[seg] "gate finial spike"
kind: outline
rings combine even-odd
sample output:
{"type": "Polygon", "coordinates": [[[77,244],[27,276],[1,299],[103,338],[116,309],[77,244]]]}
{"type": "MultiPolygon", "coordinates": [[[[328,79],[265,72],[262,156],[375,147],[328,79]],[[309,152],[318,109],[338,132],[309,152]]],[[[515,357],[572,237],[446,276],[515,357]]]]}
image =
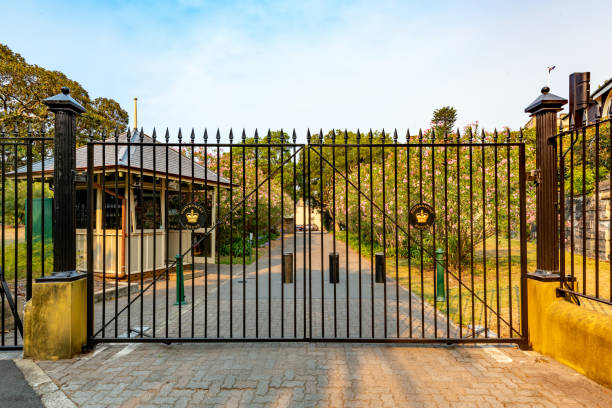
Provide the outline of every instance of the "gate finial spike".
{"type": "Polygon", "coordinates": [[[283,144],[284,142],[284,132],[282,127],[280,130],[280,143],[283,144]]]}
{"type": "Polygon", "coordinates": [[[94,140],[93,134],[93,130],[90,129],[88,137],[88,139],[90,142],[94,140]]]}
{"type": "Polygon", "coordinates": [[[309,143],[310,145],[311,135],[311,134],[309,129],[308,127],[306,137],[308,145],[309,143]]]}
{"type": "Polygon", "coordinates": [[[458,128],[457,127],[456,138],[458,144],[460,141],[461,136],[460,135],[460,129],[458,128]]]}
{"type": "Polygon", "coordinates": [[[182,132],[181,128],[179,128],[178,135],[178,142],[181,143],[182,141],[182,132]]]}
{"type": "Polygon", "coordinates": [[[144,139],[144,135],[143,128],[141,127],[139,135],[140,141],[142,143],[144,139]]]}
{"type": "Polygon", "coordinates": [[[510,130],[507,126],[506,131],[506,143],[510,143],[511,135],[510,130]]]}
{"type": "Polygon", "coordinates": [[[435,138],[436,136],[435,132],[435,128],[433,127],[432,126],[431,137],[431,141],[434,142],[435,142],[435,138]]]}
{"type": "Polygon", "coordinates": [[[130,142],[131,140],[131,132],[129,127],[128,127],[126,135],[127,139],[127,142],[130,142]]]}
{"type": "Polygon", "coordinates": [[[204,143],[207,143],[208,137],[207,128],[205,128],[203,136],[204,143]]]}
{"type": "Polygon", "coordinates": [[[361,136],[359,127],[357,130],[356,141],[357,139],[357,144],[361,143],[360,142],[361,136]]]}
{"type": "Polygon", "coordinates": [[[292,139],[294,145],[296,142],[297,137],[296,134],[295,128],[294,127],[292,134],[292,139]]]}
{"type": "Polygon", "coordinates": [[[216,134],[217,145],[219,143],[220,143],[221,136],[220,135],[220,131],[218,127],[216,134]]]}
{"type": "Polygon", "coordinates": [[[245,129],[244,127],[242,133],[241,138],[243,143],[245,143],[246,139],[246,134],[245,129]]]}
{"type": "Polygon", "coordinates": [[[496,127],[494,130],[494,140],[497,144],[498,140],[498,133],[496,127]]]}
{"type": "Polygon", "coordinates": [[[268,129],[267,136],[266,136],[268,144],[271,142],[271,133],[270,129],[268,129]]]}
{"type": "Polygon", "coordinates": [[[522,126],[519,131],[519,142],[521,142],[522,143],[524,139],[523,138],[523,131],[522,126]]]}
{"type": "Polygon", "coordinates": [[[418,140],[419,138],[419,143],[422,144],[423,138],[423,136],[422,129],[419,129],[418,140]]]}
{"type": "Polygon", "coordinates": [[[368,135],[369,139],[369,142],[372,143],[373,137],[372,129],[370,127],[368,135]]]}
{"type": "Polygon", "coordinates": [[[398,138],[397,129],[394,129],[394,136],[393,134],[394,143],[397,144],[398,138]]]}
{"type": "Polygon", "coordinates": [[[259,138],[258,133],[257,127],[255,130],[254,139],[255,143],[258,143],[259,138]]]}
{"type": "Polygon", "coordinates": [[[472,143],[473,141],[473,135],[472,128],[470,125],[469,130],[469,142],[472,143]]]}
{"type": "Polygon", "coordinates": [[[409,143],[410,143],[410,137],[411,139],[409,128],[408,128],[406,132],[406,142],[409,143]]]}
{"type": "Polygon", "coordinates": [[[484,129],[482,129],[481,134],[481,140],[484,145],[486,137],[484,129]]]}
{"type": "Polygon", "coordinates": [[[348,132],[346,128],[345,127],[344,136],[344,141],[346,145],[348,142],[348,132]]]}
{"type": "Polygon", "coordinates": [[[156,132],[156,128],[154,127],[152,134],[152,138],[155,143],[157,138],[156,132]]]}
{"type": "Polygon", "coordinates": [[[385,138],[386,140],[385,131],[383,127],[381,137],[381,143],[384,144],[385,144],[385,138]]]}
{"type": "Polygon", "coordinates": [[[230,145],[233,141],[233,130],[234,129],[230,128],[229,137],[230,145]]]}
{"type": "Polygon", "coordinates": [[[193,126],[191,132],[190,137],[192,145],[195,141],[195,134],[193,126]]]}
{"type": "Polygon", "coordinates": [[[336,137],[336,133],[334,129],[332,127],[331,136],[332,144],[335,144],[336,137]]]}
{"type": "Polygon", "coordinates": [[[166,129],[165,136],[165,140],[167,144],[169,141],[170,136],[169,135],[169,131],[167,127],[166,129]]]}
{"type": "Polygon", "coordinates": [[[320,128],[319,136],[320,140],[320,144],[323,144],[324,140],[324,136],[322,130],[322,128],[320,128]]]}

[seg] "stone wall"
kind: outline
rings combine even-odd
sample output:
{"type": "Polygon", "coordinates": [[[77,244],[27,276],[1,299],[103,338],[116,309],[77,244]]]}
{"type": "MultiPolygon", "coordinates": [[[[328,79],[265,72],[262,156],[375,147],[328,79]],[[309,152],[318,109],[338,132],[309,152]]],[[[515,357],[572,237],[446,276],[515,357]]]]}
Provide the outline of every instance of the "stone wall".
{"type": "MultiPolygon", "coordinates": [[[[574,253],[581,255],[583,250],[583,234],[586,234],[586,252],[588,257],[595,257],[595,235],[596,213],[597,204],[594,193],[587,195],[584,203],[581,195],[573,197],[574,231],[574,253]],[[585,210],[586,228],[583,232],[583,206],[585,210]]],[[[609,183],[607,180],[600,183],[599,190],[599,201],[598,205],[599,211],[599,260],[610,260],[610,192],[609,183]]],[[[565,202],[565,220],[566,250],[571,251],[571,216],[572,210],[570,197],[566,197],[565,202]]]]}

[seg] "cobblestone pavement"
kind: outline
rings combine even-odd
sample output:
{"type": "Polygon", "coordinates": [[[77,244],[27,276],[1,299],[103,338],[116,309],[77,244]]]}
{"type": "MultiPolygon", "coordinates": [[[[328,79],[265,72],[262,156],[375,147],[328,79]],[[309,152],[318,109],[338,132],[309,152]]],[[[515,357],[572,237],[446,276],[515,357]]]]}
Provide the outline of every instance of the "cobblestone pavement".
{"type": "Polygon", "coordinates": [[[513,347],[448,346],[432,347],[364,344],[298,343],[215,343],[211,344],[175,344],[168,346],[157,344],[99,345],[94,353],[73,360],[37,362],[69,398],[82,407],[210,407],[215,406],[242,407],[477,407],[612,407],[612,392],[553,360],[533,352],[525,352],[513,347]]]}

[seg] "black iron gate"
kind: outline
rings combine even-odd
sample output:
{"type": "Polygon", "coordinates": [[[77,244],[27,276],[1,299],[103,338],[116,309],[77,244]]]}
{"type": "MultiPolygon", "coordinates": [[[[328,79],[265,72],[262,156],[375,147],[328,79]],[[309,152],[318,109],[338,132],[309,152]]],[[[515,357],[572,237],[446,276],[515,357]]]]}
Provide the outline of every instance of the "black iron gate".
{"type": "Polygon", "coordinates": [[[50,222],[52,214],[50,202],[51,198],[50,184],[44,176],[50,161],[41,159],[52,156],[53,144],[52,138],[45,137],[44,132],[34,132],[30,129],[16,127],[8,132],[3,125],[0,129],[0,316],[0,349],[21,349],[23,342],[23,328],[22,321],[24,304],[32,297],[32,279],[50,274],[52,262],[52,244],[50,222]]]}
{"type": "Polygon", "coordinates": [[[176,142],[171,142],[167,130],[161,143],[155,131],[148,137],[141,130],[90,143],[76,152],[89,176],[81,202],[87,229],[87,267],[90,279],[92,342],[286,341],[417,342],[524,342],[526,330],[526,236],[525,147],[520,135],[443,135],[426,131],[399,143],[397,134],[334,132],[307,137],[307,144],[298,144],[295,132],[290,136],[282,131],[247,138],[244,131],[237,142],[231,131],[225,144],[218,130],[212,142],[206,132],[196,140],[194,131],[186,141],[180,131],[176,142]]]}

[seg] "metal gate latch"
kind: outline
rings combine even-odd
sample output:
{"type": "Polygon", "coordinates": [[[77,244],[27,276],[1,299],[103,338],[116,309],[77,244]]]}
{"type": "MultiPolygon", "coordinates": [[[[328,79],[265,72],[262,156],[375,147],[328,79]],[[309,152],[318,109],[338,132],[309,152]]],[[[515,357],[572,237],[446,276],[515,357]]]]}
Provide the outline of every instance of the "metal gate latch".
{"type": "Polygon", "coordinates": [[[537,185],[540,183],[541,179],[541,170],[539,169],[534,169],[536,170],[532,170],[527,177],[527,181],[533,182],[537,185]]]}
{"type": "Polygon", "coordinates": [[[73,171],[73,179],[74,183],[86,183],[87,181],[87,173],[83,172],[80,173],[74,170],[73,171]]]}

